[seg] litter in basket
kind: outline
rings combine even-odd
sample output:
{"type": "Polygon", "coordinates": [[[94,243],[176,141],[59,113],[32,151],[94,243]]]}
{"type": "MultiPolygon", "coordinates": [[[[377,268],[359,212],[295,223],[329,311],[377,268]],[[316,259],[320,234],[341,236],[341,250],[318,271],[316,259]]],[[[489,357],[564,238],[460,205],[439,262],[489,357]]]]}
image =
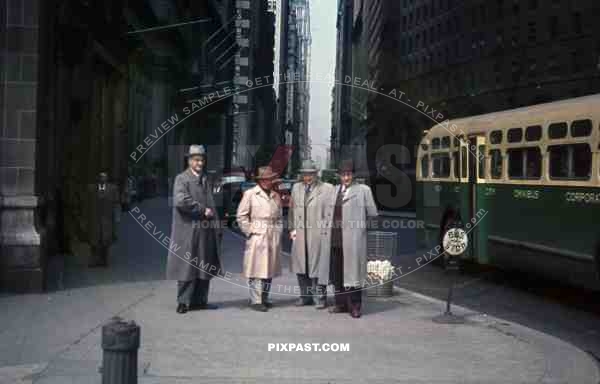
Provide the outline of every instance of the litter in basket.
{"type": "Polygon", "coordinates": [[[372,231],[368,233],[368,250],[367,277],[371,286],[367,290],[367,296],[378,297],[387,297],[393,295],[393,275],[394,267],[392,263],[392,259],[396,252],[397,246],[397,234],[393,232],[372,231]]]}

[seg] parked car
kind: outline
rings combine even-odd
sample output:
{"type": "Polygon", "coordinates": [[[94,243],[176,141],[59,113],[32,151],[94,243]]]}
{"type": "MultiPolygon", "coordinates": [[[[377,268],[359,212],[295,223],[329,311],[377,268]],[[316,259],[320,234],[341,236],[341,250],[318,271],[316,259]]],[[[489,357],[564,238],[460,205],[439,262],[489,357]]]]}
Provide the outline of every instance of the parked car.
{"type": "Polygon", "coordinates": [[[231,226],[235,220],[235,213],[240,200],[238,196],[243,184],[246,183],[246,178],[244,174],[225,174],[220,177],[218,182],[213,185],[213,193],[219,216],[223,220],[227,220],[228,226],[231,226]]]}
{"type": "Polygon", "coordinates": [[[291,179],[278,179],[275,183],[274,188],[279,194],[281,199],[281,203],[283,211],[283,216],[287,216],[291,202],[291,192],[293,185],[295,181],[291,179]]]}

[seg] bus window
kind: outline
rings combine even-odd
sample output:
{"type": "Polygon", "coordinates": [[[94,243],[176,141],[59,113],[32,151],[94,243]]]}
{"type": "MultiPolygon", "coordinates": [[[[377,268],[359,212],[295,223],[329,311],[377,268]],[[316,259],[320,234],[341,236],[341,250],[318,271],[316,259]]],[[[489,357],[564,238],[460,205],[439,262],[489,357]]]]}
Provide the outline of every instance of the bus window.
{"type": "Polygon", "coordinates": [[[587,119],[586,120],[582,120],[574,121],[571,125],[571,136],[574,137],[585,137],[590,135],[592,130],[592,124],[591,120],[587,119]]]}
{"type": "Polygon", "coordinates": [[[450,137],[448,136],[443,136],[441,142],[441,148],[449,148],[450,146],[450,137]]]}
{"type": "Polygon", "coordinates": [[[548,147],[550,154],[550,179],[579,180],[589,180],[591,176],[592,156],[589,144],[573,144],[571,145],[557,145],[548,147]]]}
{"type": "Polygon", "coordinates": [[[433,178],[448,178],[450,175],[450,158],[449,154],[445,153],[446,154],[436,154],[432,155],[432,162],[433,166],[432,175],[433,178]]]}
{"type": "Polygon", "coordinates": [[[453,139],[453,144],[454,148],[456,148],[460,147],[460,140],[459,138],[455,136],[453,139]]]}
{"type": "Polygon", "coordinates": [[[494,179],[498,179],[502,178],[502,158],[501,151],[498,149],[492,149],[494,150],[490,150],[489,154],[491,159],[491,177],[494,179]]]}
{"type": "Polygon", "coordinates": [[[521,128],[512,128],[508,130],[507,135],[507,141],[510,143],[517,143],[522,141],[523,136],[523,132],[521,128]]]}
{"type": "Polygon", "coordinates": [[[453,152],[454,170],[454,176],[456,179],[460,179],[460,165],[459,152],[458,150],[453,152]]]}
{"type": "Polygon", "coordinates": [[[549,126],[548,131],[548,137],[551,139],[558,139],[566,137],[567,133],[567,124],[563,122],[559,123],[554,123],[549,126]]]}
{"type": "Polygon", "coordinates": [[[528,126],[525,133],[525,137],[526,141],[538,141],[541,139],[542,133],[542,127],[538,125],[534,126],[528,126]]]}
{"type": "Polygon", "coordinates": [[[493,144],[500,144],[502,141],[502,136],[503,132],[499,130],[495,130],[497,131],[492,131],[490,135],[490,143],[493,144]]]}
{"type": "Polygon", "coordinates": [[[541,176],[541,152],[539,148],[535,147],[529,148],[517,148],[508,150],[508,159],[509,163],[508,167],[509,177],[512,179],[539,179],[541,176]]]}
{"type": "Polygon", "coordinates": [[[463,146],[461,149],[461,161],[462,177],[467,177],[468,174],[467,169],[467,157],[468,159],[467,152],[467,148],[463,146]]]}
{"type": "Polygon", "coordinates": [[[485,179],[486,177],[486,172],[485,165],[486,167],[485,156],[485,146],[480,144],[478,153],[479,159],[479,179],[485,179]]]}
{"type": "Polygon", "coordinates": [[[434,138],[432,141],[432,149],[439,149],[440,147],[440,139],[438,138],[434,138]]]}
{"type": "Polygon", "coordinates": [[[508,150],[508,173],[510,178],[524,178],[523,167],[523,149],[518,149],[512,149],[508,150]]]}
{"type": "Polygon", "coordinates": [[[429,176],[429,157],[426,155],[421,158],[421,177],[424,178],[428,178],[429,176]]]}

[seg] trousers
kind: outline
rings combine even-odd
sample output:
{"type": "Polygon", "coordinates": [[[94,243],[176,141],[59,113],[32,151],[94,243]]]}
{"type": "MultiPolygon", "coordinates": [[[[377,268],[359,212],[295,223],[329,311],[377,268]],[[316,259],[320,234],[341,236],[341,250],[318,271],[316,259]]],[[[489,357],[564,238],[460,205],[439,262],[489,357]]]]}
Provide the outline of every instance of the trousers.
{"type": "Polygon", "coordinates": [[[189,281],[177,281],[177,300],[179,304],[194,305],[207,305],[210,281],[211,280],[196,279],[189,281]]]}
{"type": "Polygon", "coordinates": [[[297,274],[300,289],[301,297],[304,301],[308,303],[314,301],[318,304],[326,303],[327,295],[326,285],[318,284],[318,278],[311,278],[306,274],[297,274]]]}
{"type": "Polygon", "coordinates": [[[269,296],[271,287],[272,279],[249,278],[248,282],[250,298],[250,304],[266,304],[271,302],[269,296]]]}

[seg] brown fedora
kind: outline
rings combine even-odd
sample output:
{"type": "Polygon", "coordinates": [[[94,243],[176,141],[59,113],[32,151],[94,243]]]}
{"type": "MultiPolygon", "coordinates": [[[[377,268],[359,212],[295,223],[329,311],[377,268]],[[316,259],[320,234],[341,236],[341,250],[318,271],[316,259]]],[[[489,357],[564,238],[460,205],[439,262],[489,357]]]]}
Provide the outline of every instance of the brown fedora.
{"type": "Polygon", "coordinates": [[[263,167],[259,167],[258,169],[257,176],[254,178],[258,180],[265,179],[275,179],[279,176],[277,174],[273,172],[272,168],[269,166],[265,166],[263,167]]]}

